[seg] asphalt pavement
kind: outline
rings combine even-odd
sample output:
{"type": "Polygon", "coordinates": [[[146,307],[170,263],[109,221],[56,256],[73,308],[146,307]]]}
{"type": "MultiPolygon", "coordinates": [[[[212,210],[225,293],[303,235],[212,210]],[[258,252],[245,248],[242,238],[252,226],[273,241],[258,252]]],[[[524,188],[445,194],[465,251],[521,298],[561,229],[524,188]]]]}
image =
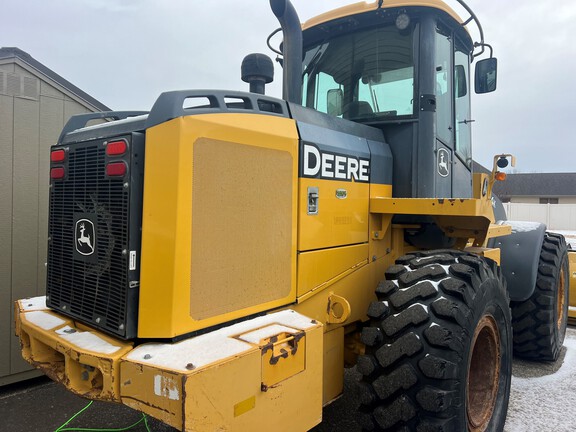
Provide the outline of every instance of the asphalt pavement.
{"type": "MultiPolygon", "coordinates": [[[[570,432],[576,424],[576,387],[576,329],[569,327],[560,359],[554,363],[537,363],[515,360],[513,366],[512,390],[505,432],[570,432]]],[[[61,386],[45,378],[38,378],[21,383],[0,388],[0,430],[14,432],[54,432],[77,413],[88,405],[89,401],[71,394],[61,386]]],[[[120,429],[139,422],[131,432],[146,432],[148,427],[151,432],[176,432],[176,430],[150,417],[146,418],[147,426],[144,423],[142,414],[122,405],[96,401],[70,422],[66,427],[104,429],[120,429]]],[[[354,369],[346,370],[344,395],[323,410],[323,423],[312,430],[316,432],[354,432],[360,430],[353,418],[358,404],[353,387],[359,375],[354,369]]]]}

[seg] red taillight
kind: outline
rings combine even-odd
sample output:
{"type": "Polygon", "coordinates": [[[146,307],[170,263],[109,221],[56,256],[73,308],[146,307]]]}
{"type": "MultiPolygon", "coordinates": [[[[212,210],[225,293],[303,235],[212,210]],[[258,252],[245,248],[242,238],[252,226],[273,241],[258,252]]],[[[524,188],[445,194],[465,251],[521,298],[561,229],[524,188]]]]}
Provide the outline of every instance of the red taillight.
{"type": "Polygon", "coordinates": [[[55,150],[51,152],[50,158],[51,162],[57,163],[58,162],[62,162],[65,160],[66,156],[65,150],[61,149],[57,150],[55,150]]]}
{"type": "Polygon", "coordinates": [[[125,154],[127,149],[127,143],[124,141],[115,141],[107,144],[106,149],[106,154],[109,156],[119,156],[125,154]]]}
{"type": "Polygon", "coordinates": [[[125,175],[127,171],[127,167],[125,163],[123,162],[112,162],[114,163],[109,163],[106,167],[106,174],[109,176],[123,176],[125,175]]]}
{"type": "Polygon", "coordinates": [[[56,167],[51,169],[50,174],[51,179],[61,179],[65,177],[65,169],[62,167],[56,167]]]}

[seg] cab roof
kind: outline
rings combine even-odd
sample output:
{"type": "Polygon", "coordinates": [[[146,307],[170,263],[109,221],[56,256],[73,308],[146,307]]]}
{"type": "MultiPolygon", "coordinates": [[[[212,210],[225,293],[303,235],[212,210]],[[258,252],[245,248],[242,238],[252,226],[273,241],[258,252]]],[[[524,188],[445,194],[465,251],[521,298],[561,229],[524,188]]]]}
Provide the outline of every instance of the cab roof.
{"type": "MultiPolygon", "coordinates": [[[[336,9],[317,16],[308,20],[302,25],[302,29],[305,30],[333,20],[355,15],[376,10],[379,8],[379,1],[369,2],[363,1],[336,9]]],[[[382,0],[381,9],[409,7],[424,7],[433,8],[445,12],[455,20],[462,25],[463,21],[459,15],[450,7],[442,1],[438,0],[382,0]]]]}

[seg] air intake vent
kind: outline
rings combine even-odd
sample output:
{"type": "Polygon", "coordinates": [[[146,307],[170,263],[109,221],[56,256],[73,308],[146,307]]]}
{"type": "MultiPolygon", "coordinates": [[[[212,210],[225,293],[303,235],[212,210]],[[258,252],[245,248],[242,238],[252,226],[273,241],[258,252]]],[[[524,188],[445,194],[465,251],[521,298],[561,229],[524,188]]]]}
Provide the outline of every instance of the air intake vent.
{"type": "Polygon", "coordinates": [[[37,78],[25,76],[17,74],[4,72],[0,71],[0,94],[4,94],[9,96],[22,97],[37,100],[39,99],[40,86],[40,82],[37,78]]]}

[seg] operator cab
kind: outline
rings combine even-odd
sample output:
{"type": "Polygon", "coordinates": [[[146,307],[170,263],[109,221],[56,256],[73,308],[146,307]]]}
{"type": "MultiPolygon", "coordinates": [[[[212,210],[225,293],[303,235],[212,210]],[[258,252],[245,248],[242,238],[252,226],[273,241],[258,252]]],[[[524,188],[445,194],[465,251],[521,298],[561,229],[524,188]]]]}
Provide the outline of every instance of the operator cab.
{"type": "MultiPolygon", "coordinates": [[[[474,43],[456,13],[438,1],[435,7],[394,7],[388,1],[385,6],[380,5],[359,3],[321,16],[304,25],[304,39],[302,105],[330,115],[373,126],[382,130],[393,154],[393,196],[398,197],[431,198],[472,198],[472,172],[470,86],[470,65],[473,58],[474,43]]],[[[488,64],[482,64],[482,71],[477,72],[477,92],[486,92],[495,90],[495,58],[488,64]]]]}

